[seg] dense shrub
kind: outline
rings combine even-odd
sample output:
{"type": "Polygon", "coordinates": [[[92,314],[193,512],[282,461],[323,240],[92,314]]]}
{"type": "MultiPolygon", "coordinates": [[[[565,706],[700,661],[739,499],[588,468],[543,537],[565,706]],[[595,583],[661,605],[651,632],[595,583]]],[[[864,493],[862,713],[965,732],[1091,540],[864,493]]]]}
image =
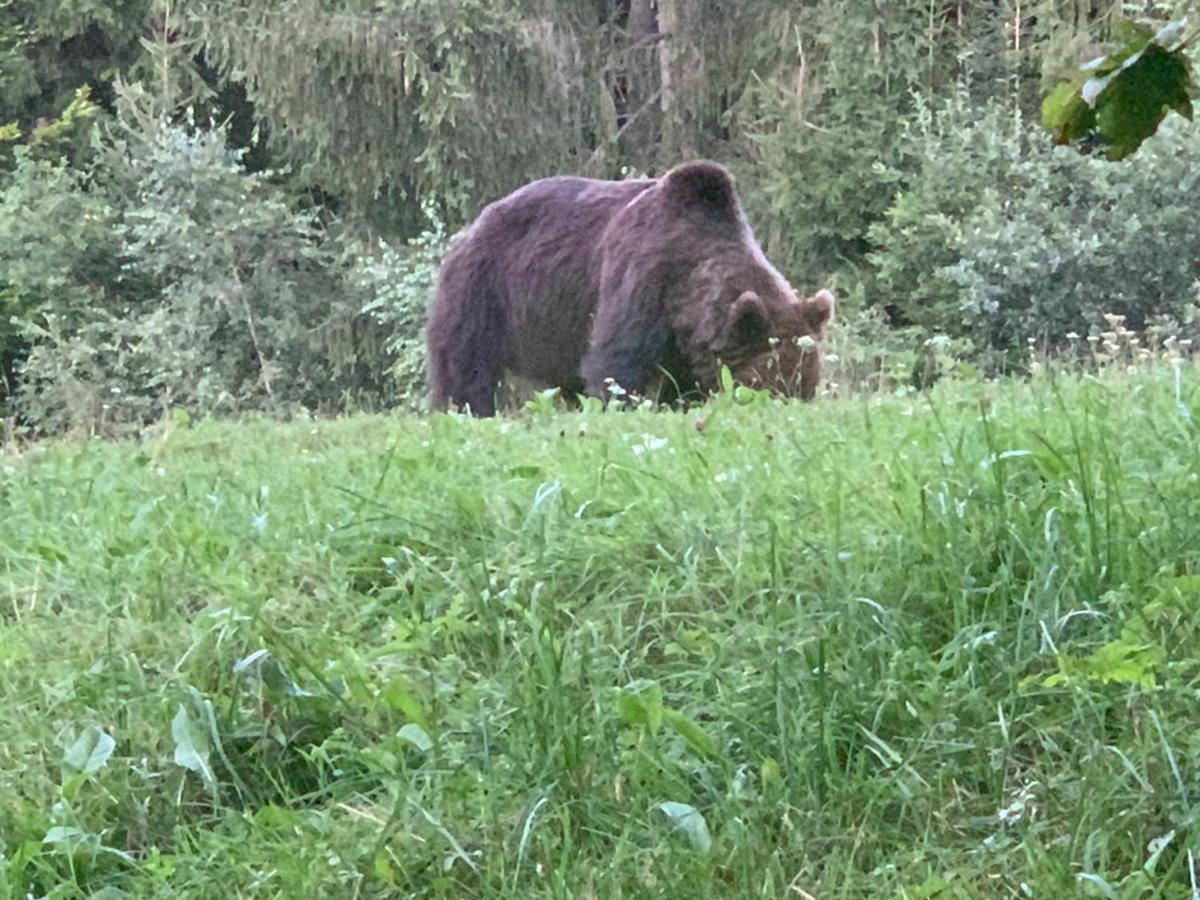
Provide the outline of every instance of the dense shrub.
{"type": "Polygon", "coordinates": [[[944,271],[962,290],[963,323],[990,348],[1007,349],[1032,336],[1041,344],[1061,345],[1068,333],[1100,330],[1107,312],[1123,315],[1134,330],[1163,317],[1182,322],[1190,317],[1200,265],[1200,132],[1183,119],[1166,124],[1155,140],[1145,143],[1133,165],[1115,166],[1097,157],[1081,157],[1071,149],[1048,147],[1039,135],[1032,152],[1015,167],[1007,201],[981,204],[964,225],[960,262],[944,271]]]}
{"type": "Polygon", "coordinates": [[[1068,332],[1086,333],[1103,325],[1103,313],[1123,314],[1133,328],[1164,316],[1180,320],[1188,316],[1200,261],[1200,140],[1189,122],[1172,123],[1140,152],[1135,165],[1114,165],[1102,159],[1051,145],[1046,135],[1002,107],[972,108],[960,96],[933,112],[923,108],[906,129],[919,163],[913,172],[893,174],[902,184],[883,220],[871,227],[871,302],[894,310],[901,319],[932,331],[971,339],[979,356],[996,364],[1031,338],[1050,346],[1065,344],[1068,332]]]}
{"type": "Polygon", "coordinates": [[[353,283],[364,295],[363,312],[379,324],[387,336],[384,347],[389,359],[389,374],[398,400],[410,409],[427,408],[428,381],[425,357],[424,330],[427,310],[435,289],[438,265],[448,243],[444,225],[433,206],[426,204],[425,213],[430,226],[405,245],[398,247],[380,240],[376,251],[359,255],[351,273],[353,283]]]}
{"type": "Polygon", "coordinates": [[[247,174],[221,132],[160,123],[146,132],[119,124],[102,140],[101,177],[86,178],[53,163],[26,164],[5,189],[5,205],[33,196],[60,219],[41,217],[24,222],[24,240],[41,254],[22,267],[6,266],[6,305],[24,320],[23,331],[33,343],[21,372],[20,410],[31,425],[42,430],[77,428],[89,431],[139,423],[176,404],[199,412],[338,408],[352,398],[379,397],[386,379],[381,358],[360,358],[377,326],[360,313],[361,300],[339,265],[339,246],[322,232],[313,213],[298,212],[269,173],[247,174]],[[95,278],[89,268],[101,263],[110,267],[95,278]],[[63,238],[51,237],[63,225],[63,238]]]}
{"type": "Polygon", "coordinates": [[[904,165],[877,163],[877,177],[899,186],[881,220],[869,226],[865,234],[871,243],[868,303],[887,309],[894,319],[933,332],[957,334],[963,331],[960,287],[943,271],[960,261],[965,221],[979,205],[990,202],[988,194],[1002,189],[1012,168],[1026,151],[1024,133],[1015,131],[1004,110],[996,105],[980,115],[960,93],[935,110],[917,96],[913,117],[900,123],[898,136],[914,157],[904,165]]]}
{"type": "Polygon", "coordinates": [[[28,338],[20,326],[51,309],[71,319],[92,307],[120,275],[119,253],[120,242],[114,230],[117,214],[104,195],[89,188],[89,175],[58,160],[36,158],[27,147],[16,147],[14,169],[0,180],[0,369],[0,407],[15,386],[15,367],[28,351],[28,338]]]}

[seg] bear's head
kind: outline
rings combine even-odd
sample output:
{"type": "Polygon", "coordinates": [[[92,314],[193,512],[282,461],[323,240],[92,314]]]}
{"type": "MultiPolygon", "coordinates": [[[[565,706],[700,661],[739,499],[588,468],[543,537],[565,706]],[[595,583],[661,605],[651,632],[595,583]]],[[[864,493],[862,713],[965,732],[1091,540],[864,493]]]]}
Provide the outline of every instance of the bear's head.
{"type": "Polygon", "coordinates": [[[806,401],[814,398],[820,383],[821,371],[821,354],[819,344],[832,317],[835,303],[833,293],[823,289],[812,297],[794,301],[777,310],[772,333],[772,348],[731,370],[734,377],[740,383],[786,396],[799,396],[806,401]]]}
{"type": "Polygon", "coordinates": [[[671,169],[657,184],[658,202],[650,206],[652,217],[644,251],[666,261],[667,271],[661,276],[666,310],[681,353],[697,385],[710,390],[718,386],[720,365],[728,365],[738,380],[786,394],[815,395],[820,375],[820,356],[808,346],[820,338],[833,310],[833,295],[826,290],[809,299],[799,299],[790,285],[767,259],[754,236],[737,198],[733,178],[724,168],[712,162],[692,162],[671,169]]]}

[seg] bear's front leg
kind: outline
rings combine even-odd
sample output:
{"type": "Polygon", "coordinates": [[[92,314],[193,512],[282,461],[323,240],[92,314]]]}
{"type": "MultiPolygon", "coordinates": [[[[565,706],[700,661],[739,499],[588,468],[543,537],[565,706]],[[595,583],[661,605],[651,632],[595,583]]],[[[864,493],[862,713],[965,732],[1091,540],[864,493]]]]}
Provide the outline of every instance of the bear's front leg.
{"type": "Polygon", "coordinates": [[[670,339],[670,332],[660,317],[652,315],[629,315],[629,308],[620,304],[601,304],[593,324],[588,349],[580,366],[587,394],[609,401],[612,395],[610,385],[615,384],[628,393],[643,394],[660,366],[670,339]]]}

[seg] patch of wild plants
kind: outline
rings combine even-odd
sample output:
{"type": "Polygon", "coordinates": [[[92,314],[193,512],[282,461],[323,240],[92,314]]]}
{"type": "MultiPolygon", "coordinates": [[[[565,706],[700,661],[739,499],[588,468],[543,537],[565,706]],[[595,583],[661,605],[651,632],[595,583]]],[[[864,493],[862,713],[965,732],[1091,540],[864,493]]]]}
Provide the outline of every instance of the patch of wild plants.
{"type": "Polygon", "coordinates": [[[430,227],[399,248],[380,240],[374,253],[362,253],[356,259],[351,275],[356,288],[363,293],[365,301],[362,311],[382,327],[387,334],[385,349],[390,359],[389,373],[397,395],[405,407],[412,410],[426,410],[429,389],[425,358],[424,324],[436,287],[437,270],[448,243],[445,227],[432,204],[423,208],[430,227]]]}
{"type": "Polygon", "coordinates": [[[298,210],[271,172],[248,173],[222,130],[159,118],[135,89],[123,91],[118,116],[96,132],[94,161],[82,171],[20,151],[15,169],[5,180],[0,207],[25,210],[2,227],[12,240],[0,254],[4,269],[0,306],[14,322],[0,326],[0,360],[19,420],[34,433],[118,434],[156,420],[176,408],[196,413],[327,411],[370,402],[386,392],[385,353],[377,344],[374,325],[360,311],[359,292],[340,267],[337,239],[322,232],[312,210],[298,210]]]}
{"type": "Polygon", "coordinates": [[[1008,104],[975,105],[962,93],[936,104],[918,101],[916,115],[902,127],[917,159],[879,166],[897,188],[886,214],[869,228],[871,273],[866,288],[870,303],[892,309],[900,321],[973,342],[971,362],[990,371],[1011,369],[1030,335],[1042,346],[1064,350],[1068,332],[1083,334],[1104,326],[1103,313],[1118,313],[1139,330],[1167,317],[1181,323],[1194,316],[1197,258],[1196,158],[1200,151],[1196,128],[1184,120],[1164,126],[1160,141],[1140,149],[1135,167],[1112,167],[1099,155],[1084,155],[1052,144],[1048,134],[1014,114],[1008,104]]]}
{"type": "Polygon", "coordinates": [[[1076,373],[1048,370],[1022,384],[941,379],[930,389],[794,404],[738,388],[686,413],[559,411],[544,397],[511,419],[357,417],[313,423],[170,423],[137,443],[44,443],[0,458],[0,688],[7,701],[0,715],[0,885],[15,896],[59,891],[199,894],[485,896],[969,896],[1190,895],[1194,830],[1192,707],[1198,684],[1197,379],[1193,362],[1076,373]]]}

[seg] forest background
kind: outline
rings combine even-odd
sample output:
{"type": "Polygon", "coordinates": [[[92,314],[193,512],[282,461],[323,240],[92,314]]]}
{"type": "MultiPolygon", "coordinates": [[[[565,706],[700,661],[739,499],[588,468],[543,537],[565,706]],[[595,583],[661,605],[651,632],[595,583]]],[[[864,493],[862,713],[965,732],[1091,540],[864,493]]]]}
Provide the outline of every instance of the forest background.
{"type": "Polygon", "coordinates": [[[1195,362],[1200,169],[1187,66],[1200,4],[1059,0],[743,0],[285,0],[0,0],[0,830],[0,900],[19,897],[922,897],[1200,898],[1200,540],[1200,389],[1195,362]],[[546,393],[499,420],[424,414],[423,317],[446,243],[491,199],[548,173],[654,174],[696,155],[732,168],[761,243],[800,290],[835,289],[840,321],[825,343],[824,396],[807,405],[736,387],[684,412],[563,410],[546,393]]]}
{"type": "Polygon", "coordinates": [[[887,387],[927,381],[944,362],[988,374],[1024,370],[1029,348],[1085,354],[1112,338],[1112,317],[1147,340],[1190,340],[1197,330],[1197,264],[1200,260],[1200,148],[1192,122],[1173,115],[1128,165],[1113,165],[1098,146],[1057,147],[1038,121],[1044,95],[1083,61],[1115,45],[1129,20],[1160,24],[1189,11],[1186,3],[1101,0],[749,1],[732,6],[716,0],[193,0],[0,0],[0,411],[7,433],[119,433],[181,408],[192,413],[340,411],[426,404],[422,329],[438,262],[449,238],[488,202],[537,177],[568,172],[607,177],[657,173],[686,158],[711,157],[732,168],[766,252],[801,290],[832,287],[841,299],[840,376],[887,387]]]}

